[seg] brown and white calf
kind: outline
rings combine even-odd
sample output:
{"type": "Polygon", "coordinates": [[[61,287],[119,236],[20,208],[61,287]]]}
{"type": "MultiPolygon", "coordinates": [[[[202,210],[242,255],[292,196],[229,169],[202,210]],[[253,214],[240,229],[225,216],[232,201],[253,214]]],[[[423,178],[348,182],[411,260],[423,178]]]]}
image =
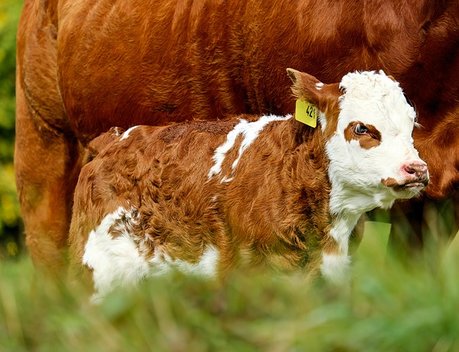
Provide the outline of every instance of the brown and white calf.
{"type": "Polygon", "coordinates": [[[115,128],[93,141],[92,146],[97,152],[93,159],[82,168],[75,194],[70,240],[73,262],[90,268],[97,293],[102,295],[116,285],[134,283],[147,276],[163,274],[173,269],[210,276],[220,276],[236,266],[264,264],[285,270],[299,268],[312,272],[320,269],[323,275],[333,281],[342,281],[349,265],[348,239],[360,216],[375,207],[389,208],[396,199],[416,197],[428,182],[427,167],[413,146],[412,133],[415,122],[415,111],[407,102],[398,83],[381,72],[359,72],[346,74],[339,84],[324,84],[308,74],[289,69],[294,94],[303,101],[308,101],[318,113],[318,125],[315,129],[300,122],[290,116],[240,116],[218,121],[197,121],[160,127],[148,126],[133,127],[121,134],[115,128]]]}

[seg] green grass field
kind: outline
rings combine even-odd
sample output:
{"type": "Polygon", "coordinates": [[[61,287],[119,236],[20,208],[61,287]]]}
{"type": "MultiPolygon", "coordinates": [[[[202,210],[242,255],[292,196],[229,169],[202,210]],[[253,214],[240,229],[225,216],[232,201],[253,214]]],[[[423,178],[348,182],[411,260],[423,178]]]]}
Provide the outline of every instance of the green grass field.
{"type": "Polygon", "coordinates": [[[116,290],[99,307],[89,303],[89,291],[80,284],[58,283],[37,275],[28,258],[0,263],[0,351],[417,351],[459,351],[459,241],[455,241],[447,249],[427,250],[403,265],[397,259],[385,255],[381,247],[387,237],[388,226],[370,224],[363,242],[355,256],[352,282],[348,288],[334,288],[320,280],[308,281],[302,273],[290,275],[268,272],[249,275],[238,271],[224,283],[210,282],[176,275],[168,278],[150,279],[134,290],[116,290]]]}

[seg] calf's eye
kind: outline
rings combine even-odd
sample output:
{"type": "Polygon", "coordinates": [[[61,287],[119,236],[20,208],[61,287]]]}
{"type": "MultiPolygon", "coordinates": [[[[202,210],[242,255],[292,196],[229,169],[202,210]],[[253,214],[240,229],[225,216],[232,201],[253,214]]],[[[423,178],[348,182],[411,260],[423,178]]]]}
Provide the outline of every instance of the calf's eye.
{"type": "Polygon", "coordinates": [[[354,130],[356,134],[361,135],[368,133],[368,129],[365,125],[358,123],[357,125],[356,123],[354,130]]]}
{"type": "Polygon", "coordinates": [[[357,140],[362,148],[369,149],[378,146],[381,142],[381,134],[376,127],[370,124],[366,125],[359,121],[351,121],[344,131],[344,136],[345,140],[349,142],[353,140],[357,140]]]}

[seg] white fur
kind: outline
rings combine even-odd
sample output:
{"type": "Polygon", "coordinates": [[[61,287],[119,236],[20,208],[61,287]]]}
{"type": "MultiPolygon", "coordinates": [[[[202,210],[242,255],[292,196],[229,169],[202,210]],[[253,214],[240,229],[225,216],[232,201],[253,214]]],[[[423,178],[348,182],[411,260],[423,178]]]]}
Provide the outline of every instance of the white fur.
{"type": "Polygon", "coordinates": [[[264,128],[266,126],[270,123],[274,121],[279,121],[291,119],[291,115],[283,116],[267,115],[269,116],[262,116],[259,120],[245,124],[243,127],[242,133],[244,138],[239,148],[238,156],[232,165],[232,170],[234,171],[238,164],[245,150],[255,141],[259,134],[264,128]]]}
{"type": "Polygon", "coordinates": [[[94,284],[97,293],[96,297],[103,295],[117,285],[129,285],[137,282],[148,274],[149,268],[148,262],[139,253],[136,245],[126,228],[121,229],[121,235],[115,238],[110,235],[110,227],[114,225],[117,220],[124,216],[132,217],[132,212],[121,207],[111,213],[106,215],[98,227],[94,230],[90,232],[85,248],[82,263],[92,269],[94,284]]]}
{"type": "Polygon", "coordinates": [[[211,168],[208,173],[208,177],[209,179],[221,172],[221,168],[225,158],[227,152],[231,150],[235,143],[238,136],[242,133],[243,127],[248,122],[245,120],[241,120],[228,134],[225,142],[216,149],[213,156],[214,164],[211,168]]]}
{"type": "MultiPolygon", "coordinates": [[[[236,140],[239,135],[242,135],[243,139],[240,145],[237,158],[232,162],[232,171],[235,170],[244,152],[256,139],[262,130],[271,122],[276,121],[288,120],[293,116],[289,115],[283,116],[269,115],[260,117],[257,121],[249,122],[243,119],[228,133],[228,134],[225,142],[216,149],[213,158],[214,164],[209,171],[208,176],[209,179],[216,175],[220,174],[222,165],[226,157],[226,154],[234,147],[236,140]]],[[[231,177],[224,176],[220,182],[229,182],[233,179],[231,177]]]]}
{"type": "Polygon", "coordinates": [[[130,128],[123,133],[120,139],[120,141],[127,139],[130,135],[131,132],[138,127],[140,126],[134,126],[130,128]]]}
{"type": "Polygon", "coordinates": [[[360,215],[356,214],[342,214],[333,219],[333,220],[329,235],[335,240],[338,245],[338,254],[331,254],[323,253],[321,271],[323,276],[332,282],[337,283],[343,283],[347,281],[348,273],[348,269],[350,265],[350,258],[348,255],[348,247],[349,237],[356,224],[359,219],[360,215]]]}
{"type": "Polygon", "coordinates": [[[133,214],[133,210],[127,210],[121,207],[111,213],[107,214],[96,229],[90,232],[84,251],[82,263],[91,269],[96,293],[93,297],[93,302],[98,302],[116,286],[130,286],[149,276],[166,275],[175,269],[186,274],[200,275],[210,277],[215,277],[219,258],[219,250],[211,245],[206,247],[198,263],[191,263],[181,260],[174,260],[160,248],[156,249],[153,258],[146,259],[130,233],[130,225],[136,223],[136,218],[133,214]],[[121,230],[121,235],[114,237],[110,234],[110,228],[123,217],[127,220],[127,225],[118,226],[117,230],[121,230]]]}
{"type": "Polygon", "coordinates": [[[349,277],[349,269],[351,261],[349,256],[345,255],[323,254],[322,259],[321,272],[324,277],[329,281],[336,284],[342,284],[347,282],[349,277]]]}
{"type": "Polygon", "coordinates": [[[324,132],[326,128],[327,124],[327,120],[325,115],[324,113],[319,111],[318,118],[319,123],[321,127],[322,132],[324,132]]]}
{"type": "Polygon", "coordinates": [[[209,244],[205,249],[199,262],[193,264],[179,259],[173,260],[166,252],[159,250],[155,250],[155,255],[149,262],[152,266],[152,275],[163,275],[175,270],[179,271],[185,274],[209,277],[214,277],[216,276],[219,257],[219,252],[217,248],[209,244]]]}
{"type": "Polygon", "coordinates": [[[343,214],[333,219],[332,225],[330,231],[330,236],[335,240],[338,245],[339,249],[339,253],[344,254],[342,255],[347,255],[348,251],[348,240],[351,233],[358,221],[360,216],[359,214],[343,214]]]}
{"type": "Polygon", "coordinates": [[[325,83],[319,82],[315,84],[315,86],[317,90],[321,90],[323,88],[324,84],[325,83]]]}
{"type": "Polygon", "coordinates": [[[120,128],[119,127],[115,127],[114,130],[115,136],[120,136],[121,132],[120,134],[120,128]]]}

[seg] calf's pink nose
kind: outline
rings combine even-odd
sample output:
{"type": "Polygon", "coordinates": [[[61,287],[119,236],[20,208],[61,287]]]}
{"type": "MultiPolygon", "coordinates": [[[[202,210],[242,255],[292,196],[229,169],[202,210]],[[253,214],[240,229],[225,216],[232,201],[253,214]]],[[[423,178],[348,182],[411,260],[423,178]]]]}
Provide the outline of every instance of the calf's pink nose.
{"type": "Polygon", "coordinates": [[[417,179],[423,182],[427,183],[429,178],[428,173],[428,168],[426,163],[421,160],[422,161],[414,161],[407,163],[402,166],[403,171],[411,176],[413,176],[417,179]]]}

